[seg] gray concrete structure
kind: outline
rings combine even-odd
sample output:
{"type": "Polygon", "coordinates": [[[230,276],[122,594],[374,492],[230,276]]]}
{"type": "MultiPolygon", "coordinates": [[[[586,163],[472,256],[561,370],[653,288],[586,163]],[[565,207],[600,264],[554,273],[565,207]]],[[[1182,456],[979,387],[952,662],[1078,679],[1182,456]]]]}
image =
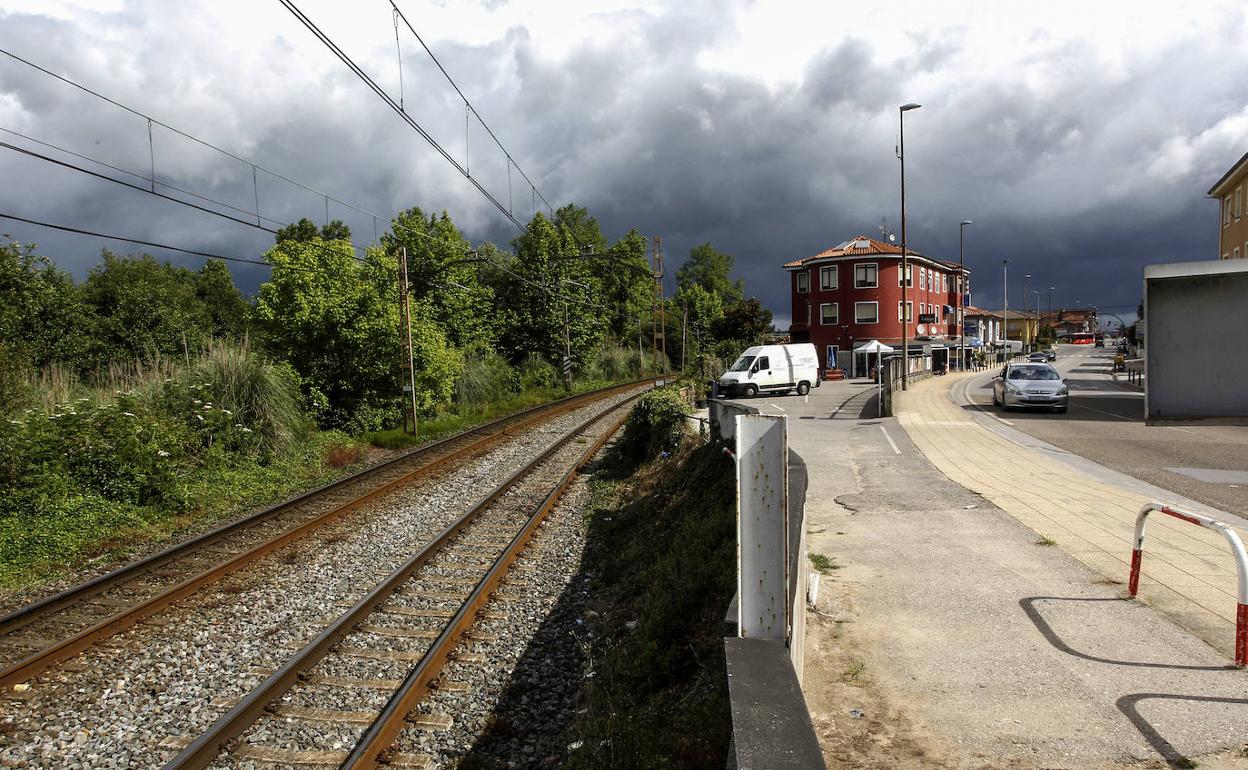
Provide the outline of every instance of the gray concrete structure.
{"type": "Polygon", "coordinates": [[[1147,423],[1182,421],[1218,421],[1248,425],[1248,346],[1244,341],[1248,331],[1248,263],[1218,260],[1146,266],[1144,281],[1144,316],[1149,327],[1145,355],[1145,414],[1147,423]]]}

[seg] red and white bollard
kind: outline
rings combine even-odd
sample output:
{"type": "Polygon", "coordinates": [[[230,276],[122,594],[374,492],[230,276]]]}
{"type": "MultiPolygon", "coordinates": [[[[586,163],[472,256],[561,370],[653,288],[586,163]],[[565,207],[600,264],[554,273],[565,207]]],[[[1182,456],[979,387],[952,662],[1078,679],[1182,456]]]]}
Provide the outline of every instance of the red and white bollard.
{"type": "Polygon", "coordinates": [[[1242,668],[1248,665],[1248,554],[1242,540],[1232,527],[1221,521],[1191,512],[1178,510],[1156,502],[1151,502],[1142,507],[1136,519],[1134,546],[1128,587],[1131,597],[1137,595],[1142,559],[1146,518],[1151,512],[1156,511],[1187,522],[1219,532],[1226,538],[1236,559],[1237,577],[1237,597],[1236,634],[1234,650],[1235,665],[1242,668]]]}

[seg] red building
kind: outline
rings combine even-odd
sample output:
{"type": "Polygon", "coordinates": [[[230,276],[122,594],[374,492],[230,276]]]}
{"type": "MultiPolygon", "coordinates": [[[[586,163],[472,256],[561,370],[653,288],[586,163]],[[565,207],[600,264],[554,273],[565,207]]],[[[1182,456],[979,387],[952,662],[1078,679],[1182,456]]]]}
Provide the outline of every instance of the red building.
{"type": "MultiPolygon", "coordinates": [[[[865,354],[852,355],[851,351],[875,339],[901,352],[902,320],[901,247],[860,236],[809,257],[789,262],[783,266],[790,274],[792,305],[791,341],[814,343],[825,368],[844,368],[854,375],[864,373],[868,363],[865,354]]],[[[969,283],[969,272],[953,262],[927,257],[911,250],[908,259],[910,272],[908,333],[911,356],[931,355],[933,365],[940,366],[954,357],[963,332],[958,317],[960,286],[969,283]]]]}

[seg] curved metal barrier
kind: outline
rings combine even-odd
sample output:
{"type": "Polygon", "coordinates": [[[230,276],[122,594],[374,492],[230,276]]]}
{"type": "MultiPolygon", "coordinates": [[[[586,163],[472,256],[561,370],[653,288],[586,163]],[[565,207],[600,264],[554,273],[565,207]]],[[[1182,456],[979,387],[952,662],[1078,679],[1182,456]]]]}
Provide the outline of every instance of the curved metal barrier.
{"type": "Polygon", "coordinates": [[[1218,532],[1228,541],[1237,564],[1237,600],[1235,652],[1235,663],[1238,668],[1248,666],[1248,553],[1241,539],[1231,526],[1221,521],[1200,514],[1176,509],[1158,502],[1150,502],[1142,507],[1137,517],[1129,582],[1129,591],[1132,598],[1137,594],[1142,558],[1146,520],[1149,514],[1154,511],[1218,532]]]}

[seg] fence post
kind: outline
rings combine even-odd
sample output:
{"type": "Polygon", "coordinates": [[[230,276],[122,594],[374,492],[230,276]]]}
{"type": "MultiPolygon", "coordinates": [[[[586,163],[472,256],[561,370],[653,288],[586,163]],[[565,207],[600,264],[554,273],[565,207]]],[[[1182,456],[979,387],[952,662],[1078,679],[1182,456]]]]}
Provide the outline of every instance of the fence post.
{"type": "Polygon", "coordinates": [[[750,414],[735,416],[738,508],[738,636],[787,641],[792,620],[789,614],[788,590],[790,557],[787,519],[788,499],[788,461],[787,424],[785,416],[750,414]]]}

